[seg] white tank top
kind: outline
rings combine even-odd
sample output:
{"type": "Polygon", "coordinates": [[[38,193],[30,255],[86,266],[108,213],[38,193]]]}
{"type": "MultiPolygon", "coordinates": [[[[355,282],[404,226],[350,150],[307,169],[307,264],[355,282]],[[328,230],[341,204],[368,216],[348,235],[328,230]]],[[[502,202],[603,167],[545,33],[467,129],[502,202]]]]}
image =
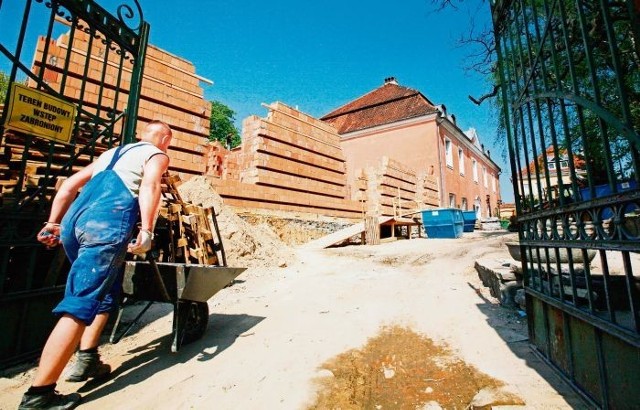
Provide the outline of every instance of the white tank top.
{"type": "MultiPolygon", "coordinates": [[[[166,155],[164,152],[149,142],[137,142],[139,143],[129,144],[121,148],[116,164],[112,168],[123,182],[132,195],[137,198],[139,194],[139,190],[144,172],[144,166],[151,157],[159,154],[166,155]]],[[[105,152],[96,160],[92,177],[106,169],[111,162],[117,147],[105,152]]]]}

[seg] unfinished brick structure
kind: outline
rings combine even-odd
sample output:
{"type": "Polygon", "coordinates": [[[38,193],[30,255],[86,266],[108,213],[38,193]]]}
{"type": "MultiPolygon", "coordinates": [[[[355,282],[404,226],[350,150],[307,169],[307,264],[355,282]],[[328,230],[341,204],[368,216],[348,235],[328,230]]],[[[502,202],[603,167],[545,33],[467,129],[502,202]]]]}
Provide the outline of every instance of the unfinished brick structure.
{"type": "MultiPolygon", "coordinates": [[[[195,74],[195,67],[189,62],[151,45],[147,49],[138,116],[137,130],[140,131],[150,120],[160,120],[169,124],[175,133],[169,153],[171,160],[171,170],[184,176],[203,174],[205,167],[202,157],[208,138],[210,110],[210,103],[203,98],[203,91],[199,84],[204,79],[195,74]]],[[[118,111],[124,111],[129,87],[131,79],[131,71],[126,68],[122,71],[118,71],[118,63],[121,57],[99,41],[89,42],[90,35],[77,29],[74,34],[68,66],[68,71],[74,75],[67,76],[64,92],[70,100],[82,105],[83,109],[93,113],[105,113],[114,108],[118,111]],[[91,56],[87,74],[83,72],[87,54],[91,56]],[[89,80],[81,90],[83,76],[89,80]],[[120,87],[115,86],[118,76],[121,76],[120,87]],[[103,74],[105,84],[110,85],[100,88],[103,74]],[[106,59],[109,64],[104,65],[105,53],[109,53],[106,59]]],[[[34,61],[40,61],[46,46],[48,58],[43,77],[53,89],[60,89],[60,72],[65,66],[70,37],[68,32],[46,45],[42,36],[37,43],[34,61]]]]}
{"type": "Polygon", "coordinates": [[[208,160],[210,166],[207,173],[219,194],[225,199],[225,203],[240,208],[258,208],[289,212],[316,214],[353,219],[361,217],[362,211],[359,203],[350,199],[347,185],[345,160],[340,146],[339,137],[332,127],[312,117],[278,102],[268,106],[269,113],[266,119],[253,116],[244,119],[241,148],[230,151],[225,150],[218,144],[212,144],[208,160]]]}
{"type": "Polygon", "coordinates": [[[347,183],[346,164],[339,136],[332,126],[279,102],[267,106],[269,113],[265,119],[254,116],[245,119],[243,126],[243,143],[241,147],[231,151],[226,150],[218,143],[211,144],[207,162],[207,174],[219,193],[229,205],[245,209],[255,208],[356,219],[362,218],[364,214],[393,216],[417,208],[417,204],[437,205],[437,180],[425,176],[417,177],[415,172],[389,159],[383,160],[378,166],[362,171],[362,176],[353,187],[347,183]],[[399,191],[400,199],[396,200],[399,191]]]}
{"type": "MultiPolygon", "coordinates": [[[[185,179],[193,175],[206,174],[227,205],[246,210],[261,209],[307,217],[327,216],[352,220],[361,219],[366,214],[372,216],[398,216],[424,207],[439,205],[438,182],[434,176],[421,173],[401,162],[401,158],[380,158],[378,162],[356,171],[362,177],[357,181],[348,179],[348,165],[340,135],[332,125],[278,102],[265,107],[269,110],[267,118],[249,117],[243,122],[243,144],[230,152],[217,143],[208,143],[210,103],[204,99],[200,84],[204,79],[195,74],[195,68],[191,63],[150,45],[147,51],[139,110],[138,131],[154,118],[167,122],[174,131],[174,140],[169,152],[171,159],[170,170],[185,179]]],[[[110,51],[99,41],[91,42],[88,34],[78,30],[73,37],[73,44],[69,47],[70,35],[65,34],[47,44],[41,38],[37,45],[34,61],[40,61],[46,47],[48,57],[43,74],[51,88],[61,89],[59,73],[67,63],[65,59],[69,56],[68,71],[74,74],[67,78],[64,88],[66,96],[87,111],[100,114],[112,110],[123,111],[131,75],[131,70],[118,71],[116,62],[122,57],[110,51]],[[91,62],[86,76],[81,72],[87,59],[91,62]],[[81,91],[83,75],[88,80],[81,91]]],[[[92,159],[88,157],[77,166],[85,165],[92,159]]]]}
{"type": "Polygon", "coordinates": [[[371,216],[400,216],[421,209],[439,206],[439,195],[436,177],[432,175],[416,175],[415,171],[388,157],[382,157],[380,163],[374,166],[359,170],[356,179],[357,198],[363,200],[366,204],[367,214],[371,216]]]}

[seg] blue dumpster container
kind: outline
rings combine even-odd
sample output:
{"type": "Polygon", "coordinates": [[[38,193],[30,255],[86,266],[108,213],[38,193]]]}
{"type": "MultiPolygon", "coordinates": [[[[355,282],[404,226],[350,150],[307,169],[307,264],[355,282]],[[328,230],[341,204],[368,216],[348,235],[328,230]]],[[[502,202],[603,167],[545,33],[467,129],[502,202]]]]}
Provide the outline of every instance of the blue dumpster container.
{"type": "MultiPolygon", "coordinates": [[[[619,182],[616,184],[617,192],[620,193],[638,188],[638,183],[634,180],[624,182],[619,182]]],[[[602,185],[595,186],[595,198],[598,198],[611,195],[612,191],[608,184],[604,184],[602,185]]],[[[583,188],[579,190],[581,195],[584,201],[592,199],[591,197],[590,188],[583,188]]],[[[601,215],[602,219],[608,219],[614,217],[613,213],[611,209],[607,207],[602,211],[601,215]]]]}
{"type": "Polygon", "coordinates": [[[476,219],[476,212],[472,210],[470,211],[462,211],[463,219],[464,223],[463,228],[463,232],[473,232],[474,230],[476,219]]]}
{"type": "Polygon", "coordinates": [[[439,209],[425,210],[421,212],[424,227],[428,238],[458,238],[462,235],[464,223],[462,213],[459,209],[449,208],[441,208],[439,209]]]}

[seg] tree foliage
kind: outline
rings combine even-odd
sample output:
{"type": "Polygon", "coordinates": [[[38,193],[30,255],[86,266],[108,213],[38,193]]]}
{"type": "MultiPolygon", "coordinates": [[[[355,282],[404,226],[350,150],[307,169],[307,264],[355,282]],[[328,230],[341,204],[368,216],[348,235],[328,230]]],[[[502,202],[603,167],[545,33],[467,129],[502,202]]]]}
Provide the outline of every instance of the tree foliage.
{"type": "MultiPolygon", "coordinates": [[[[593,185],[636,177],[639,165],[638,150],[640,138],[640,30],[626,3],[622,2],[603,3],[580,0],[574,2],[537,0],[526,0],[519,2],[500,1],[484,3],[491,6],[495,26],[477,31],[471,23],[468,35],[459,41],[471,51],[468,59],[472,62],[470,69],[483,74],[495,85],[493,91],[479,98],[471,98],[478,104],[486,100],[509,109],[509,119],[500,114],[501,130],[510,127],[514,138],[519,170],[524,169],[550,146],[584,158],[593,185]],[[497,70],[497,45],[501,48],[501,70],[497,70]]],[[[465,0],[431,0],[437,8],[456,8],[465,0]]]]}
{"type": "Polygon", "coordinates": [[[218,141],[222,143],[222,145],[230,149],[240,145],[241,143],[241,138],[238,129],[234,126],[235,116],[235,112],[226,105],[218,101],[211,101],[210,130],[209,139],[212,141],[218,141]]]}
{"type": "Polygon", "coordinates": [[[3,104],[7,95],[9,86],[9,75],[1,71],[0,72],[0,104],[3,104]]]}
{"type": "Polygon", "coordinates": [[[523,8],[504,10],[504,18],[499,19],[498,31],[503,47],[503,62],[508,99],[512,109],[513,128],[523,136],[536,137],[542,150],[551,145],[585,156],[593,185],[608,183],[610,179],[623,180],[633,177],[637,164],[637,148],[633,145],[640,129],[640,83],[639,54],[627,8],[623,4],[605,5],[584,1],[573,3],[557,2],[552,9],[546,1],[531,0],[523,3],[523,8]],[[636,138],[622,131],[626,127],[635,129],[636,138]],[[528,127],[530,121],[541,126],[528,127]]]}

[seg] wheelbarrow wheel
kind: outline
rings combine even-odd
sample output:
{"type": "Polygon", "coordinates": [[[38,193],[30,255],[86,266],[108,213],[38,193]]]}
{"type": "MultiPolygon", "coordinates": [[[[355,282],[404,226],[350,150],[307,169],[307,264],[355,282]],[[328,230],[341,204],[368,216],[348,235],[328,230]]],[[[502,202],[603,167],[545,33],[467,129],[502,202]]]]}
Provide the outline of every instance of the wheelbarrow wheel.
{"type": "Polygon", "coordinates": [[[208,323],[209,313],[208,304],[205,302],[189,302],[187,321],[186,319],[183,344],[189,343],[200,339],[205,333],[208,323]]]}

